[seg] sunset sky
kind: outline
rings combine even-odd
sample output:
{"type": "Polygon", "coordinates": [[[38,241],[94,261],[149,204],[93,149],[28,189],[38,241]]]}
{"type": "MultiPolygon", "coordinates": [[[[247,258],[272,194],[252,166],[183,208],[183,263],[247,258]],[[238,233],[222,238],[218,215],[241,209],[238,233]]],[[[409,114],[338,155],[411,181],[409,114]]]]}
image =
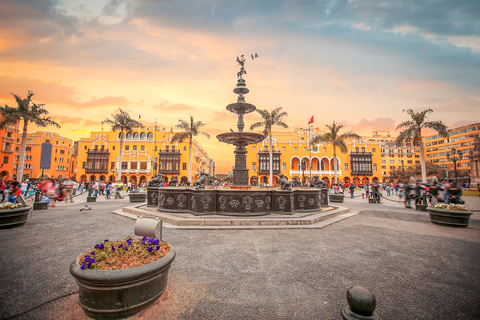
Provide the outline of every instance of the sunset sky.
{"type": "MultiPolygon", "coordinates": [[[[312,114],[315,118],[314,125],[320,127],[335,120],[359,134],[368,135],[374,130],[395,130],[397,123],[408,119],[403,109],[434,109],[431,120],[443,120],[449,127],[480,121],[480,0],[418,1],[351,0],[299,1],[257,0],[253,1],[145,0],[69,0],[61,1],[39,0],[0,0],[0,105],[17,106],[10,92],[25,97],[28,89],[35,92],[34,102],[45,103],[52,117],[62,125],[61,129],[45,128],[76,140],[101,127],[100,122],[120,107],[148,126],[157,121],[167,129],[191,115],[207,124],[205,128],[213,137],[198,139],[215,162],[219,173],[227,172],[233,165],[233,147],[218,142],[215,136],[236,126],[236,117],[224,108],[237,99],[232,91],[236,83],[236,55],[257,53],[261,56],[253,62],[250,57],[245,63],[247,88],[251,89],[245,100],[261,109],[283,108],[290,115],[285,119],[290,128],[305,127],[312,114]]],[[[245,116],[246,128],[261,118],[255,114],[245,116]]],[[[29,131],[44,130],[31,127],[29,131]]]]}

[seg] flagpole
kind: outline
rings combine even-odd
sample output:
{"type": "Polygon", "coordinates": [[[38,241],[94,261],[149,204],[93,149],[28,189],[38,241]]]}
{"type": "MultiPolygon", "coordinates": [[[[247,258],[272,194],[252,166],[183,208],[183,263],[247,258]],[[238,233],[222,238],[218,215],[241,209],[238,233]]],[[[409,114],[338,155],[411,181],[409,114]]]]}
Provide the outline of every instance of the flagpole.
{"type": "Polygon", "coordinates": [[[311,184],[312,176],[312,166],[311,151],[312,147],[311,144],[310,127],[310,122],[309,120],[308,127],[308,142],[309,146],[310,168],[310,174],[309,181],[311,184]]]}

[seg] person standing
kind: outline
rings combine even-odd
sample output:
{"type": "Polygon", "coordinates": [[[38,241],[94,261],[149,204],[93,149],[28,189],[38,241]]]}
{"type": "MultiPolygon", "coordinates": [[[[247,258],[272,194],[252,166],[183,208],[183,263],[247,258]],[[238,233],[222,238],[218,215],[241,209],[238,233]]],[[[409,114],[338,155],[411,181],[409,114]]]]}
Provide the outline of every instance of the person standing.
{"type": "Polygon", "coordinates": [[[351,183],[353,184],[350,184],[349,188],[351,196],[351,199],[354,199],[354,196],[355,184],[351,183]]]}
{"type": "Polygon", "coordinates": [[[65,194],[65,202],[69,202],[68,201],[70,198],[70,203],[73,203],[72,192],[74,183],[69,176],[63,181],[63,185],[65,194]]]}

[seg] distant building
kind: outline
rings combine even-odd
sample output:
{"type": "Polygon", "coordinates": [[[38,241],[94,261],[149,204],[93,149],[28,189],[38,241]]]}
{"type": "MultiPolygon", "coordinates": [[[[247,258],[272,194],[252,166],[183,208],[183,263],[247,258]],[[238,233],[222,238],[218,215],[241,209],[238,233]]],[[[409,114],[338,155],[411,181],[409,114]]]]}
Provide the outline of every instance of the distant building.
{"type": "Polygon", "coordinates": [[[462,159],[456,162],[457,175],[462,182],[467,182],[470,180],[471,164],[469,160],[470,154],[470,149],[473,147],[475,138],[480,135],[480,123],[476,123],[472,124],[450,129],[448,131],[448,137],[443,137],[439,135],[432,135],[424,137],[423,140],[425,146],[426,160],[439,165],[447,170],[450,181],[454,179],[454,165],[452,160],[448,161],[448,153],[449,155],[454,147],[458,151],[462,151],[462,159]]]}
{"type": "MultiPolygon", "coordinates": [[[[48,143],[52,144],[52,148],[50,168],[43,170],[45,178],[63,179],[70,175],[71,161],[73,141],[69,138],[63,137],[56,133],[40,131],[32,133],[27,133],[27,137],[23,177],[24,179],[28,178],[33,180],[42,179],[42,170],[40,167],[42,143],[48,143]]],[[[17,142],[15,146],[15,160],[14,169],[16,174],[20,155],[21,138],[17,137],[17,142]]]]}
{"type": "MultiPolygon", "coordinates": [[[[89,138],[81,138],[78,142],[78,152],[76,156],[76,179],[91,181],[98,179],[104,181],[108,180],[117,181],[120,165],[121,167],[121,179],[125,184],[129,181],[136,183],[149,180],[158,173],[165,174],[167,182],[175,175],[180,182],[186,183],[188,179],[189,145],[189,140],[179,143],[170,143],[174,132],[168,132],[163,128],[151,126],[149,127],[135,128],[130,132],[126,132],[123,147],[123,158],[120,162],[120,131],[92,131],[89,138]]],[[[205,150],[194,139],[192,147],[192,183],[196,180],[201,170],[211,175],[211,161],[205,150]]]]}
{"type": "Polygon", "coordinates": [[[10,180],[16,178],[16,170],[14,170],[14,152],[16,146],[21,144],[16,142],[19,140],[18,135],[19,128],[18,127],[18,123],[14,125],[8,126],[4,129],[0,129],[1,142],[0,157],[0,180],[10,180]]]}

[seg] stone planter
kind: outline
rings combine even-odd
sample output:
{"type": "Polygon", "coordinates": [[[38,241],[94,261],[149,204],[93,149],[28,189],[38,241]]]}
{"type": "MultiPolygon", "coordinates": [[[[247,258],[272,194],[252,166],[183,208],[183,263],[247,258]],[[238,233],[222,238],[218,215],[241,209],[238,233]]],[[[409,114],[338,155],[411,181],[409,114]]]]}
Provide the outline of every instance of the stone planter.
{"type": "Polygon", "coordinates": [[[456,227],[467,227],[469,224],[469,220],[472,212],[468,211],[448,210],[444,209],[440,209],[429,207],[427,209],[429,213],[431,222],[438,225],[456,227]]]}
{"type": "Polygon", "coordinates": [[[130,202],[145,202],[147,193],[128,193],[130,202]]]}
{"type": "Polygon", "coordinates": [[[12,209],[6,209],[0,210],[0,229],[16,227],[22,226],[26,224],[28,219],[28,216],[32,209],[31,205],[23,207],[12,209]]]}
{"type": "Polygon", "coordinates": [[[345,195],[341,194],[329,194],[329,201],[332,202],[339,203],[343,203],[344,201],[345,195]]]}
{"type": "Polygon", "coordinates": [[[79,257],[70,265],[70,272],[79,286],[79,303],[87,315],[91,317],[104,318],[119,317],[133,314],[148,306],[157,300],[164,292],[166,288],[168,272],[176,254],[172,246],[169,252],[165,257],[146,265],[127,269],[115,270],[99,270],[87,269],[81,270],[78,261],[79,257]]]}

